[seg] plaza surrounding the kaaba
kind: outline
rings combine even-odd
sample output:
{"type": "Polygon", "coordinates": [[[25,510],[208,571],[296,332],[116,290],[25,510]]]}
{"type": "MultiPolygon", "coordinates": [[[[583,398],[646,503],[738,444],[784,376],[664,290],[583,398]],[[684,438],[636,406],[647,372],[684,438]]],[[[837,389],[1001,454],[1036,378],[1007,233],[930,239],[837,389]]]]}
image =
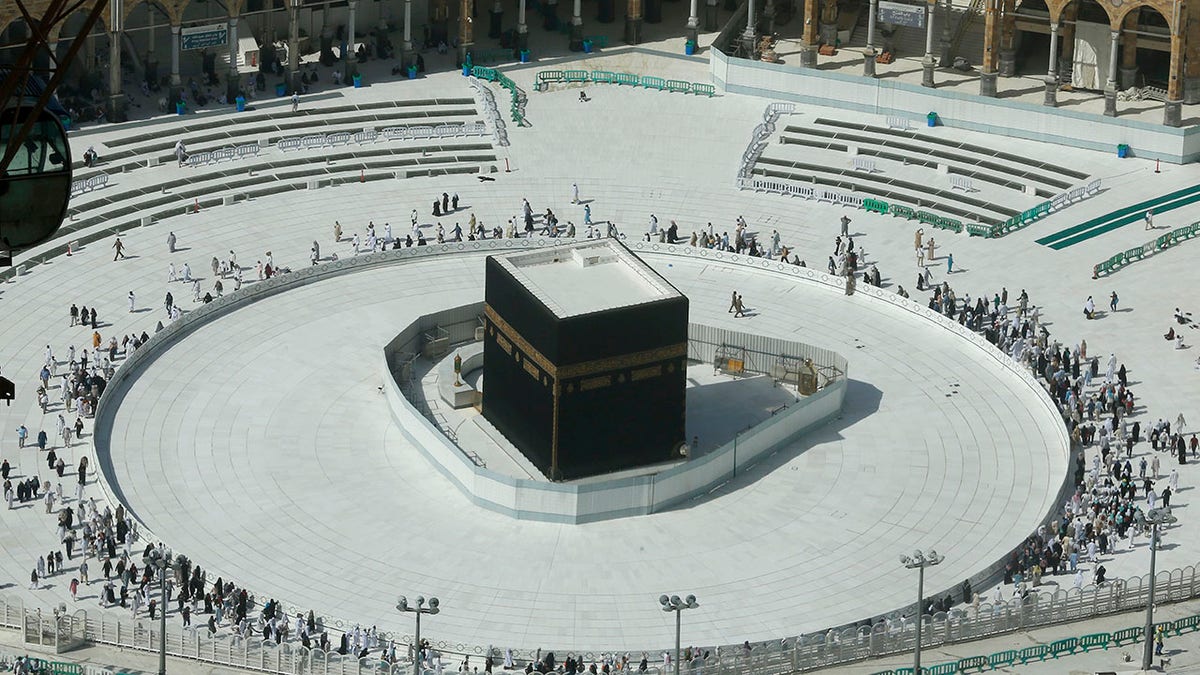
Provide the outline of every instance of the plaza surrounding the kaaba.
{"type": "MultiPolygon", "coordinates": [[[[52,478],[32,441],[18,449],[13,429],[55,430],[58,400],[43,414],[35,395],[48,344],[62,363],[68,347],[92,350],[92,330],[68,325],[72,302],[98,308],[101,340],[164,330],[133,354],[120,353],[116,374],[83,438],[58,451],[70,468],[89,457],[88,498],[127,509],[140,532],[131,557],[159,541],[264,601],[274,597],[291,612],[312,610],[332,632],[372,626],[401,643],[411,638],[411,617],[396,611],[396,596],[437,595],[442,607],[421,629],[447,655],[511,648],[527,659],[542,651],[649,654],[654,667],[672,646],[674,617],[658,605],[660,593],[699,596],[700,607],[683,616],[683,643],[734,652],[743,641],[766,646],[888,616],[899,632],[916,596],[916,575],[895,560],[916,548],[935,549],[947,559],[925,573],[926,597],[952,595],[964,616],[982,611],[957,596],[968,578],[987,609],[1014,596],[1004,566],[1038,528],[1057,521],[1070,495],[1079,451],[1089,471],[1099,446],[1074,444],[1042,382],[975,332],[929,309],[931,293],[913,283],[926,263],[934,283],[989,304],[1003,291],[1012,315],[1023,291],[1061,353],[1083,341],[1102,366],[1089,394],[1103,381],[1110,352],[1127,368],[1143,435],[1131,458],[1160,458],[1163,488],[1176,461],[1145,440],[1156,420],[1199,419],[1193,330],[1172,315],[1196,311],[1190,233],[1101,275],[1095,265],[1192,223],[1185,203],[1198,175],[1193,167],[975,131],[953,124],[923,128],[924,110],[896,129],[894,115],[795,104],[761,127],[771,99],[725,92],[712,98],[606,84],[553,84],[538,92],[537,74],[548,69],[655,73],[676,81],[709,81],[710,63],[682,55],[682,38],[650,35],[647,44],[500,67],[526,95],[523,125],[508,120],[507,90],[451,70],[451,57],[428,52],[431,73],[416,80],[391,79],[383,62],[363,66],[368,88],[317,87],[293,114],[288,98],[259,98],[246,113],[223,109],[75,130],[72,144],[99,148],[108,184],[77,195],[60,239],[16,257],[20,271],[0,286],[0,369],[18,384],[17,401],[0,409],[0,453],[21,477],[52,478]],[[514,517],[534,507],[487,508],[421,448],[423,439],[453,447],[466,417],[435,395],[455,349],[475,342],[474,333],[422,366],[424,410],[384,348],[421,317],[483,303],[486,257],[562,244],[540,233],[547,208],[584,239],[586,209],[597,226],[615,225],[627,248],[687,299],[688,323],[826,350],[845,360],[841,413],[747,462],[711,489],[655,512],[580,524],[514,517]],[[1099,187],[1003,236],[984,237],[798,194],[808,187],[928,208],[971,225],[1004,220],[1099,179],[1099,187]],[[410,125],[465,124],[485,123],[482,136],[394,137],[327,147],[281,147],[280,139],[410,125]],[[877,268],[883,283],[846,292],[844,277],[827,273],[844,215],[864,272],[877,268]],[[734,233],[738,218],[771,256],[755,257],[696,245],[695,232],[734,233]],[[168,154],[178,138],[195,154],[229,145],[260,145],[256,155],[179,168],[168,154]],[[400,240],[419,230],[427,245],[368,252],[368,223],[400,240]],[[491,229],[522,221],[522,200],[529,200],[538,225],[530,236],[492,238],[491,229]],[[488,228],[488,239],[456,242],[450,232],[474,219],[488,228]],[[167,279],[187,263],[212,303],[194,302],[192,284],[167,279]],[[245,281],[211,274],[210,260],[227,261],[235,253],[245,281]],[[652,216],[661,228],[677,223],[680,242],[645,236],[652,216]],[[435,218],[428,207],[444,193],[458,197],[458,209],[435,218]],[[255,265],[269,260],[290,271],[259,281],[255,265]],[[916,258],[913,235],[920,227],[934,254],[916,258]],[[170,322],[163,301],[169,291],[184,316],[170,322]],[[745,317],[729,311],[732,292],[744,297],[745,317]],[[1158,210],[1148,233],[1138,204],[1158,210]],[[112,260],[117,229],[129,258],[112,260]],[[1172,327],[1184,336],[1182,350],[1162,336],[1172,327]],[[501,125],[488,113],[490,99],[500,103],[501,125]],[[1096,319],[1080,311],[1091,297],[1096,319]]],[[[98,607],[99,559],[76,600],[68,588],[76,560],[38,589],[27,588],[30,568],[57,543],[56,522],[37,502],[3,512],[0,566],[5,624],[20,612],[65,605],[133,624],[128,607],[98,607]]],[[[1177,517],[1157,558],[1178,600],[1196,557],[1188,500],[1196,474],[1191,462],[1178,467],[1177,517]]],[[[715,405],[700,427],[689,417],[684,440],[722,446],[752,436],[759,418],[723,416],[715,405]]],[[[1150,553],[1144,535],[1099,556],[1111,580],[1145,575],[1150,553]]],[[[1068,574],[1044,576],[1033,591],[1082,598],[1068,574]]],[[[729,388],[731,410],[743,394],[727,378],[688,385],[729,388]]],[[[1072,657],[1097,669],[1117,664],[1115,654],[1072,657]]],[[[858,665],[863,674],[902,664],[894,659],[858,665]]],[[[622,424],[601,411],[593,416],[598,429],[622,424]]],[[[1063,636],[1095,632],[1073,623],[1058,628],[1063,636]]]]}

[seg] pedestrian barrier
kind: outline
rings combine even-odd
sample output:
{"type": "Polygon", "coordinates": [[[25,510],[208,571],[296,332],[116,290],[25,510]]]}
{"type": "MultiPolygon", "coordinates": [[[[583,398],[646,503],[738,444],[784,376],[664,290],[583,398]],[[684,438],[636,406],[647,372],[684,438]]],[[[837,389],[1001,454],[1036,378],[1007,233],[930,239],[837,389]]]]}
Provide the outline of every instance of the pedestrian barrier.
{"type": "Polygon", "coordinates": [[[498,83],[510,92],[511,99],[510,112],[512,120],[520,124],[524,124],[525,118],[524,111],[527,98],[512,80],[495,69],[481,66],[474,66],[471,73],[477,78],[498,83]]]}
{"type": "Polygon", "coordinates": [[[974,656],[957,660],[955,664],[956,668],[954,672],[967,672],[971,670],[977,669],[981,671],[989,666],[989,662],[988,657],[982,656],[974,656]]]}
{"type": "Polygon", "coordinates": [[[915,211],[911,208],[907,206],[895,204],[892,204],[889,209],[889,213],[894,217],[903,217],[907,220],[911,220],[915,215],[915,211]]]}
{"type": "MultiPolygon", "coordinates": [[[[1079,201],[1098,194],[1101,188],[1101,179],[1094,179],[1088,183],[1068,190],[1047,201],[1041,203],[993,227],[987,236],[993,238],[1003,236],[1027,226],[1053,212],[1059,211],[1079,201]]],[[[951,176],[952,190],[955,186],[954,182],[955,176],[951,176]]]]}
{"type": "Polygon", "coordinates": [[[1078,646],[1085,652],[1097,647],[1106,649],[1111,637],[1110,633],[1097,633],[1083,636],[1078,639],[1078,646]]]}
{"type": "Polygon", "coordinates": [[[1093,278],[1097,278],[1101,275],[1110,274],[1127,265],[1163,251],[1200,234],[1200,221],[1192,224],[1183,226],[1161,235],[1141,246],[1133,247],[1093,266],[1093,278]]]}
{"type": "Polygon", "coordinates": [[[650,76],[643,76],[641,79],[641,84],[643,88],[652,88],[661,91],[666,89],[666,81],[662,78],[650,76]]]}
{"type": "Polygon", "coordinates": [[[72,196],[83,193],[106,186],[109,180],[109,175],[105,173],[100,173],[81,180],[72,182],[71,191],[72,196]]]}
{"type": "Polygon", "coordinates": [[[1007,650],[994,653],[987,657],[988,664],[993,669],[997,669],[1010,666],[1018,659],[1018,653],[1016,650],[1007,650]]]}
{"type": "Polygon", "coordinates": [[[183,163],[187,166],[198,166],[233,159],[241,159],[248,156],[257,156],[262,147],[255,143],[239,146],[228,146],[212,150],[197,152],[189,155],[183,163]]]}
{"type": "Polygon", "coordinates": [[[495,141],[497,145],[504,147],[509,145],[505,124],[498,111],[492,89],[480,85],[478,78],[471,78],[471,84],[478,93],[483,105],[484,113],[491,122],[495,141]]]}
{"type": "Polygon", "coordinates": [[[1035,645],[1033,646],[1024,648],[1018,651],[1018,658],[1022,665],[1027,663],[1032,660],[1044,661],[1046,657],[1050,652],[1048,645],[1035,645]]]}
{"type": "Polygon", "coordinates": [[[691,93],[713,97],[717,90],[712,84],[696,83],[679,80],[670,80],[658,77],[608,71],[596,70],[590,72],[581,70],[549,70],[538,72],[535,76],[536,90],[547,91],[552,83],[584,83],[629,85],[675,93],[691,93]]]}
{"type": "Polygon", "coordinates": [[[887,119],[887,125],[889,129],[894,129],[907,130],[911,128],[911,123],[907,118],[896,116],[889,116],[887,119]]]}
{"type": "Polygon", "coordinates": [[[539,71],[535,77],[536,89],[540,91],[545,91],[550,83],[565,82],[565,75],[564,71],[558,70],[539,71]]]}
{"type": "Polygon", "coordinates": [[[1193,631],[1200,630],[1200,616],[1193,616],[1173,621],[1171,628],[1175,635],[1179,635],[1185,631],[1193,631]]]}
{"type": "Polygon", "coordinates": [[[667,90],[674,93],[689,93],[691,90],[691,83],[680,80],[667,80],[666,83],[667,90]]]}
{"type": "Polygon", "coordinates": [[[868,198],[863,200],[863,208],[867,211],[882,214],[887,214],[889,206],[887,202],[870,198],[868,198]]]}
{"type": "Polygon", "coordinates": [[[853,169],[867,172],[868,173],[875,173],[877,170],[875,160],[864,157],[855,157],[853,160],[853,169]]]}
{"type": "Polygon", "coordinates": [[[970,177],[961,175],[951,174],[950,177],[950,181],[951,189],[959,189],[965,192],[974,192],[973,182],[970,177]]]}
{"type": "Polygon", "coordinates": [[[1049,645],[1048,655],[1057,658],[1065,654],[1073,654],[1078,646],[1078,638],[1073,637],[1056,641],[1049,645]]]}

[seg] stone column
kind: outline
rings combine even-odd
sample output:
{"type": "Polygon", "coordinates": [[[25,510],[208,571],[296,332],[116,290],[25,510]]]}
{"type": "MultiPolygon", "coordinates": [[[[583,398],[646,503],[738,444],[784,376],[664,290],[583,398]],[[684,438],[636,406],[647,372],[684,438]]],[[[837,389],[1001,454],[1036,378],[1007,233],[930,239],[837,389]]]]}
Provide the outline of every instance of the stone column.
{"type": "Polygon", "coordinates": [[[1015,68],[1015,39],[1016,31],[1015,22],[1016,18],[1015,5],[1015,0],[1003,0],[1003,10],[1000,33],[999,74],[1004,77],[1012,77],[1016,75],[1015,68]]]}
{"type": "Polygon", "coordinates": [[[518,50],[524,50],[528,48],[528,26],[526,22],[526,0],[520,0],[519,5],[518,17],[517,40],[518,50]]]}
{"type": "Polygon", "coordinates": [[[878,12],[878,0],[870,0],[870,12],[868,23],[867,44],[864,53],[864,76],[869,77],[875,77],[876,73],[876,51],[874,42],[875,38],[878,12]]]}
{"type": "MultiPolygon", "coordinates": [[[[640,43],[643,18],[642,0],[628,0],[625,27],[625,39],[628,44],[636,44],[640,43]]],[[[521,0],[523,4],[525,0],[521,0]]]]}
{"type": "Polygon", "coordinates": [[[406,67],[415,65],[416,61],[414,47],[412,39],[412,13],[411,8],[412,0],[405,0],[404,9],[404,26],[402,48],[402,62],[406,67]]]}
{"type": "Polygon", "coordinates": [[[817,0],[804,0],[804,21],[801,44],[800,63],[801,67],[817,67],[817,51],[819,47],[818,30],[819,13],[817,0]]]}
{"type": "Polygon", "coordinates": [[[466,62],[467,54],[473,50],[473,26],[474,0],[460,0],[459,32],[458,63],[460,66],[466,62]]]}
{"type": "Polygon", "coordinates": [[[233,104],[240,91],[240,77],[238,69],[238,54],[239,50],[237,33],[238,17],[232,15],[228,20],[229,60],[229,71],[227,77],[227,100],[229,104],[233,104]]]}
{"type": "Polygon", "coordinates": [[[747,19],[746,26],[742,34],[741,39],[744,52],[748,58],[753,59],[757,46],[757,22],[755,0],[747,0],[747,19]]]}
{"type": "Polygon", "coordinates": [[[1191,104],[1200,103],[1200,38],[1194,35],[1189,36],[1189,31],[1194,32],[1191,28],[1192,19],[1194,14],[1199,14],[1200,4],[1185,5],[1179,2],[1176,23],[1180,24],[1179,32],[1182,40],[1181,52],[1181,58],[1183,62],[1183,74],[1182,91],[1185,104],[1191,104]]]}
{"type": "Polygon", "coordinates": [[[933,52],[935,12],[937,0],[929,0],[926,5],[926,44],[925,55],[922,62],[922,86],[927,87],[935,87],[934,74],[934,70],[936,62],[933,52]]]}
{"type": "MultiPolygon", "coordinates": [[[[112,21],[109,26],[116,26],[109,33],[110,52],[109,67],[109,96],[107,110],[107,119],[111,122],[125,122],[125,99],[122,89],[121,56],[122,46],[122,36],[121,21],[112,21]]],[[[120,0],[116,0],[112,6],[114,13],[119,14],[120,0]]]]}
{"type": "Polygon", "coordinates": [[[1073,58],[1075,43],[1075,27],[1074,23],[1077,15],[1078,7],[1078,2],[1071,2],[1065,7],[1063,17],[1065,24],[1061,30],[1062,38],[1062,44],[1057,68],[1059,83],[1064,84],[1070,84],[1073,79],[1073,58]]]}
{"type": "Polygon", "coordinates": [[[180,36],[181,26],[177,24],[172,24],[170,29],[171,31],[171,84],[176,87],[181,84],[180,67],[180,53],[181,49],[180,40],[180,36]]]}
{"type": "Polygon", "coordinates": [[[581,0],[574,0],[573,5],[573,11],[571,23],[569,49],[572,51],[581,51],[583,47],[582,45],[583,39],[583,25],[581,13],[581,0]]]}
{"type": "Polygon", "coordinates": [[[1111,41],[1107,77],[1105,88],[1105,106],[1104,115],[1116,117],[1117,113],[1116,98],[1117,92],[1117,75],[1119,48],[1120,30],[1112,30],[1111,35],[1111,41]]]}
{"type": "Polygon", "coordinates": [[[708,31],[715,31],[719,29],[719,4],[718,0],[705,0],[705,29],[708,31]]]}
{"type": "Polygon", "coordinates": [[[1001,0],[985,0],[985,14],[984,43],[981,64],[980,96],[995,97],[997,92],[998,35],[1001,20],[999,14],[1001,0]]]}
{"type": "Polygon", "coordinates": [[[698,45],[698,27],[699,23],[698,10],[698,0],[690,0],[689,15],[686,26],[686,39],[698,45]]]}
{"type": "Polygon", "coordinates": [[[1059,27],[1058,22],[1053,20],[1050,26],[1050,43],[1048,59],[1048,67],[1045,82],[1044,105],[1052,107],[1056,107],[1057,103],[1056,99],[1056,95],[1058,87],[1057,70],[1057,62],[1059,27]]]}
{"type": "Polygon", "coordinates": [[[501,36],[502,30],[503,5],[501,0],[495,0],[489,14],[489,24],[488,37],[492,39],[497,39],[501,36]]]}
{"type": "Polygon", "coordinates": [[[1123,38],[1121,42],[1121,64],[1118,81],[1121,89],[1127,89],[1135,86],[1137,73],[1137,54],[1138,38],[1136,34],[1140,12],[1136,8],[1131,10],[1126,14],[1123,24],[1123,38]]]}
{"type": "Polygon", "coordinates": [[[148,26],[147,47],[145,62],[145,81],[152,90],[156,87],[158,82],[157,57],[155,52],[156,42],[155,38],[154,11],[153,6],[147,5],[148,26]]]}
{"type": "Polygon", "coordinates": [[[356,36],[356,16],[357,0],[350,0],[347,23],[347,37],[346,46],[343,56],[343,60],[345,65],[344,82],[348,82],[352,81],[352,76],[357,73],[356,36]]]}
{"type": "Polygon", "coordinates": [[[951,29],[952,7],[952,0],[945,0],[942,13],[943,21],[939,46],[939,65],[943,68],[948,68],[952,66],[952,56],[950,52],[952,39],[951,29]]]}
{"type": "MultiPolygon", "coordinates": [[[[1181,126],[1181,108],[1184,97],[1184,75],[1183,71],[1184,53],[1184,41],[1182,37],[1182,26],[1173,26],[1173,32],[1171,38],[1171,53],[1167,94],[1167,100],[1164,106],[1164,125],[1175,127],[1181,126]]],[[[1186,17],[1181,11],[1176,18],[1177,23],[1186,23],[1186,17]]]]}
{"type": "Polygon", "coordinates": [[[298,9],[299,0],[288,0],[289,20],[289,42],[288,87],[290,92],[295,92],[299,90],[299,82],[298,71],[300,60],[298,9]]]}

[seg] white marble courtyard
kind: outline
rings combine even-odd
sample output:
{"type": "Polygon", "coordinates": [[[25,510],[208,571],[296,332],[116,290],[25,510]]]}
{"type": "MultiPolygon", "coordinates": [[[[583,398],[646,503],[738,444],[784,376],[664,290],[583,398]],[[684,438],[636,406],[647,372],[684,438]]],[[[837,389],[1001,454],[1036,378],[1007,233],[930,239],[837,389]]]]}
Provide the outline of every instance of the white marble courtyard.
{"type": "MultiPolygon", "coordinates": [[[[481,299],[482,257],[454,256],[356,273],[275,295],[208,324],[148,365],[119,407],[111,447],[121,494],[152,536],[261,594],[334,617],[405,632],[409,621],[393,609],[396,595],[438,594],[444,611],[425,626],[440,640],[537,648],[659,648],[668,642],[670,617],[656,606],[658,593],[696,593],[703,607],[686,618],[685,642],[720,644],[795,635],[890,611],[911,602],[913,580],[895,558],[915,547],[936,548],[948,561],[931,573],[927,587],[946,589],[1002,556],[1039,524],[1067,468],[1066,458],[1047,448],[1056,428],[1025,385],[970,345],[917,317],[877,303],[730,266],[651,254],[647,260],[691,298],[692,319],[816,344],[845,354],[853,377],[843,420],[796,444],[795,451],[693,506],[647,517],[582,526],[521,523],[470,508],[399,436],[376,389],[374,360],[380,346],[416,315],[481,299]],[[736,321],[724,310],[731,288],[742,292],[754,315],[736,321]]],[[[190,310],[190,291],[165,281],[167,264],[187,262],[204,277],[211,257],[233,250],[247,267],[270,251],[279,263],[300,268],[314,239],[324,254],[351,255],[348,243],[332,243],[332,222],[361,235],[369,219],[405,235],[413,207],[431,231],[430,200],[445,191],[461,195],[460,217],[498,226],[519,212],[521,197],[580,225],[583,214],[569,203],[575,181],[597,220],[612,220],[633,237],[652,213],[687,234],[711,221],[721,232],[742,214],[764,240],[774,228],[810,266],[824,269],[842,208],[735,190],[731,178],[766,100],[734,96],[702,99],[636,90],[590,87],[587,105],[572,90],[529,95],[530,128],[508,128],[512,147],[495,149],[515,170],[486,183],[467,176],[380,181],[285,193],[162,220],[122,236],[134,258],[113,263],[107,237],[0,287],[0,369],[18,383],[18,401],[0,411],[0,452],[23,472],[39,466],[35,449],[17,450],[13,428],[52,429],[54,414],[43,417],[31,396],[45,348],[83,347],[91,333],[66,326],[71,302],[97,306],[104,336],[154,330],[166,291],[190,310]],[[178,235],[182,252],[166,254],[166,232],[178,235]],[[124,311],[127,291],[137,292],[139,313],[124,311]]],[[[1187,243],[1099,282],[1089,278],[1093,263],[1148,238],[1138,223],[1059,252],[1038,246],[1034,238],[1197,181],[1194,167],[1165,166],[1160,174],[1148,163],[940,128],[930,131],[1078,167],[1106,180],[1107,192],[1001,240],[982,240],[936,231],[939,256],[954,252],[957,267],[949,282],[961,294],[1027,289],[1054,336],[1069,344],[1086,337],[1089,353],[1115,352],[1130,370],[1143,421],[1180,414],[1200,424],[1194,349],[1174,350],[1161,340],[1176,305],[1195,312],[1197,272],[1187,243]],[[1100,300],[1118,291],[1124,311],[1086,322],[1079,311],[1088,294],[1100,300]]],[[[71,602],[61,575],[44,591],[23,590],[34,559],[56,545],[53,524],[39,504],[0,516],[0,585],[35,606],[71,602]]],[[[892,289],[901,284],[917,299],[911,241],[916,224],[857,211],[850,229],[892,289]]],[[[471,97],[465,78],[442,72],[427,79],[345,91],[311,106],[409,95],[471,97]]],[[[1196,468],[1181,467],[1180,525],[1169,532],[1158,564],[1172,568],[1197,561],[1188,503],[1196,468]]],[[[115,175],[113,188],[195,178],[199,171],[167,165],[115,175]]],[[[1141,574],[1148,554],[1144,546],[1106,562],[1111,577],[1141,574]]],[[[99,144],[137,128],[83,131],[82,142],[99,144]]],[[[1160,228],[1190,223],[1185,209],[1161,215],[1160,228]]],[[[85,441],[62,453],[70,465],[90,449],[90,423],[85,441]]],[[[511,73],[529,91],[535,68],[511,73]]],[[[801,109],[789,124],[829,112],[801,109]]],[[[213,195],[237,193],[214,184],[213,195]]]]}

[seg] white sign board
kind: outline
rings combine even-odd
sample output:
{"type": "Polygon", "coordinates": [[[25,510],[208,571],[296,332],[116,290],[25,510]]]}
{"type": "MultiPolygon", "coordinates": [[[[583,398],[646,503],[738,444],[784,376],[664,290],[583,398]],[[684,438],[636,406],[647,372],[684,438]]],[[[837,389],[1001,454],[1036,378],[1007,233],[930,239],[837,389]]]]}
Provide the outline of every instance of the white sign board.
{"type": "Polygon", "coordinates": [[[926,8],[925,4],[917,5],[881,0],[878,2],[879,22],[901,26],[919,28],[924,27],[926,8]]]}
{"type": "Polygon", "coordinates": [[[228,24],[213,24],[209,25],[182,28],[180,32],[181,42],[180,46],[181,50],[193,50],[226,45],[228,38],[228,24]]]}

